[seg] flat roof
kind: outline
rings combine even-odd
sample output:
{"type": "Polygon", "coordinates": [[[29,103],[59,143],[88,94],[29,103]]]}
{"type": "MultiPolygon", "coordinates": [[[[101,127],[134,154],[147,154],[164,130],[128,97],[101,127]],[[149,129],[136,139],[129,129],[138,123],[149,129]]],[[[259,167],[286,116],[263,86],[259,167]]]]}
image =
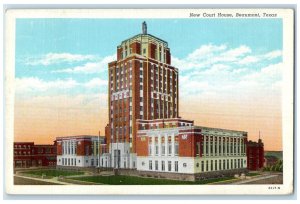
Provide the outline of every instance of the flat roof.
{"type": "Polygon", "coordinates": [[[149,36],[158,40],[158,41],[162,41],[161,42],[166,44],[168,47],[168,43],[165,41],[157,37],[150,34],[139,34],[135,35],[133,37],[127,38],[127,39],[122,41],[121,44],[125,42],[134,38],[140,37],[141,35],[141,37],[145,36],[149,36]]]}
{"type": "MultiPolygon", "coordinates": [[[[56,140],[63,139],[86,139],[97,138],[100,136],[93,135],[75,135],[73,136],[64,136],[56,137],[56,140]]],[[[99,137],[103,139],[105,138],[105,136],[101,136],[99,137]]]]}

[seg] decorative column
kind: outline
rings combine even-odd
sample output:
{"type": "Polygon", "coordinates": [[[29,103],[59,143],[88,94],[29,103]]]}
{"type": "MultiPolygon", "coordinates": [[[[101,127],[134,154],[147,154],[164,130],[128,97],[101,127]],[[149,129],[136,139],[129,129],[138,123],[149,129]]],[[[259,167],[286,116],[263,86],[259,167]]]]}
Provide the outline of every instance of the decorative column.
{"type": "Polygon", "coordinates": [[[217,137],[217,155],[215,156],[220,156],[220,140],[219,142],[220,138],[221,137],[217,137]]]}
{"type": "Polygon", "coordinates": [[[171,137],[172,151],[172,156],[175,156],[175,137],[174,132],[171,137]]]}
{"type": "Polygon", "coordinates": [[[224,145],[223,147],[224,144],[223,139],[224,141],[224,137],[222,135],[221,138],[221,149],[220,156],[223,156],[224,152],[223,153],[224,145]]]}
{"type": "Polygon", "coordinates": [[[203,150],[203,157],[206,157],[206,135],[202,136],[204,137],[203,146],[204,147],[203,150]]]}
{"type": "Polygon", "coordinates": [[[213,145],[213,152],[212,156],[216,156],[215,145],[215,140],[216,136],[214,135],[212,136],[213,142],[212,141],[213,145]]]}
{"type": "Polygon", "coordinates": [[[209,134],[208,139],[208,157],[212,156],[211,155],[211,137],[209,134]]]}

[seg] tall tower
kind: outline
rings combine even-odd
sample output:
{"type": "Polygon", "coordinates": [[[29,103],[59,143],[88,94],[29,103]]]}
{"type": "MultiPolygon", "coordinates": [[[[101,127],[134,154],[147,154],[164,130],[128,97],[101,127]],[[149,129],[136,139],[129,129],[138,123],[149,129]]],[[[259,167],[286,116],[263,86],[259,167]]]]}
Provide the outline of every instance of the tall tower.
{"type": "Polygon", "coordinates": [[[106,128],[106,134],[108,146],[112,155],[112,164],[116,167],[135,167],[130,160],[130,154],[134,155],[136,152],[136,119],[141,119],[148,120],[170,118],[178,118],[179,103],[178,96],[178,69],[171,65],[171,57],[170,50],[167,42],[147,33],[147,24],[143,21],[142,28],[142,34],[138,34],[121,42],[117,49],[117,60],[113,61],[108,64],[108,75],[109,79],[108,92],[108,110],[109,123],[106,128]],[[125,158],[127,153],[129,159],[125,158]],[[119,159],[115,158],[122,157],[119,159]]]}

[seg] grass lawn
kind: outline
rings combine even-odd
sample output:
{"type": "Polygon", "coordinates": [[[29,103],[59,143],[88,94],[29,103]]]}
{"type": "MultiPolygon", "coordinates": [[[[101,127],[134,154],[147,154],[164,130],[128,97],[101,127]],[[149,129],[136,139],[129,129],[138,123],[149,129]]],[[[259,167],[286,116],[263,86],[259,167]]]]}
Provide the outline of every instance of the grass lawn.
{"type": "Polygon", "coordinates": [[[257,173],[247,173],[246,176],[251,176],[249,177],[253,176],[257,176],[261,174],[257,173]]]}
{"type": "Polygon", "coordinates": [[[27,171],[23,173],[25,174],[37,176],[42,176],[43,174],[47,176],[48,177],[57,177],[61,175],[62,176],[69,176],[78,175],[82,175],[85,173],[83,172],[73,171],[67,170],[63,170],[47,169],[40,169],[42,170],[37,170],[27,171]]]}
{"type": "Polygon", "coordinates": [[[87,177],[78,177],[73,179],[75,180],[86,181],[90,182],[97,183],[112,185],[183,185],[190,184],[188,185],[203,184],[207,184],[209,183],[222,181],[234,179],[233,177],[216,178],[199,181],[191,182],[193,181],[183,181],[175,180],[163,179],[147,178],[131,176],[91,176],[87,177]]]}

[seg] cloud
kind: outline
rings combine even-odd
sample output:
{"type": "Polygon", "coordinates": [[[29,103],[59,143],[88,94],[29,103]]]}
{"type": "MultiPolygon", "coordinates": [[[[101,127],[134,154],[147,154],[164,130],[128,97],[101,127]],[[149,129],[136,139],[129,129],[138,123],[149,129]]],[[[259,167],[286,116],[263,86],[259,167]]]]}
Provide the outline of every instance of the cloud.
{"type": "Polygon", "coordinates": [[[110,56],[104,57],[104,58],[97,62],[89,62],[83,65],[74,67],[72,68],[68,68],[59,70],[51,71],[54,73],[65,73],[84,74],[88,74],[99,73],[102,71],[106,71],[108,66],[108,63],[115,60],[116,59],[116,55],[112,55],[110,56]]]}
{"type": "Polygon", "coordinates": [[[180,70],[180,79],[179,83],[180,89],[180,95],[184,97],[193,97],[205,99],[212,99],[212,97],[225,96],[230,97],[234,95],[237,97],[251,93],[252,94],[264,92],[268,92],[279,91],[282,78],[282,63],[274,60],[282,56],[282,52],[279,50],[275,50],[265,53],[261,53],[257,54],[257,51],[245,45],[241,45],[236,47],[230,47],[224,44],[220,45],[212,45],[210,44],[201,46],[186,57],[181,59],[177,58],[172,58],[173,64],[180,70]]]}
{"type": "Polygon", "coordinates": [[[52,81],[47,81],[40,79],[36,77],[26,77],[22,78],[16,78],[15,81],[15,87],[17,92],[22,93],[30,91],[46,91],[50,89],[62,89],[60,90],[66,89],[70,89],[75,87],[79,84],[76,81],[70,78],[64,80],[60,79],[59,79],[52,81]]]}
{"type": "Polygon", "coordinates": [[[85,61],[91,60],[95,60],[97,57],[93,55],[83,55],[79,54],[63,53],[50,53],[37,57],[30,57],[25,59],[25,64],[28,65],[34,66],[39,65],[47,66],[47,65],[63,63],[69,63],[85,61]]]}
{"type": "Polygon", "coordinates": [[[63,79],[58,79],[50,81],[46,81],[36,77],[25,77],[23,78],[16,78],[15,81],[15,85],[16,93],[21,95],[25,95],[28,93],[52,93],[57,94],[63,91],[63,93],[69,92],[70,94],[74,92],[79,89],[82,91],[83,88],[87,91],[95,89],[103,89],[107,90],[107,85],[108,81],[98,78],[93,78],[85,82],[79,82],[71,78],[63,79]]]}
{"type": "Polygon", "coordinates": [[[108,80],[104,80],[99,78],[94,78],[89,81],[85,83],[84,82],[84,87],[89,88],[95,88],[100,87],[98,88],[105,86],[109,85],[108,84],[108,80]]]}

